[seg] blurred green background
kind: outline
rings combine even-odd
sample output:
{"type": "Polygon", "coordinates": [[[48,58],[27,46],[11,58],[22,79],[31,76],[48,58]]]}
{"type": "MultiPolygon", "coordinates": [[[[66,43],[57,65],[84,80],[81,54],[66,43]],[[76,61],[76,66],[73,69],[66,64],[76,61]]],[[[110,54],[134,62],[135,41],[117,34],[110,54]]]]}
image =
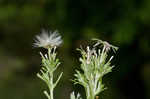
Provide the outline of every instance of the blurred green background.
{"type": "Polygon", "coordinates": [[[75,85],[69,80],[74,78],[73,75],[75,73],[75,69],[79,68],[79,63],[78,59],[80,55],[75,49],[81,45],[85,46],[89,43],[88,41],[93,37],[105,40],[119,47],[118,51],[115,55],[113,62],[116,65],[112,73],[105,75],[104,82],[108,89],[102,93],[100,99],[150,99],[150,0],[0,0],[0,99],[46,99],[43,93],[43,90],[48,89],[44,82],[36,77],[36,73],[39,72],[41,62],[40,58],[39,51],[45,52],[44,49],[37,48],[33,48],[32,45],[34,41],[33,39],[35,35],[39,34],[42,28],[48,29],[54,31],[56,28],[60,33],[64,41],[63,45],[58,49],[58,56],[62,63],[57,72],[56,73],[56,77],[62,70],[64,73],[63,77],[58,85],[55,90],[55,99],[69,99],[69,96],[72,91],[79,92],[85,97],[83,86],[75,85]]]}

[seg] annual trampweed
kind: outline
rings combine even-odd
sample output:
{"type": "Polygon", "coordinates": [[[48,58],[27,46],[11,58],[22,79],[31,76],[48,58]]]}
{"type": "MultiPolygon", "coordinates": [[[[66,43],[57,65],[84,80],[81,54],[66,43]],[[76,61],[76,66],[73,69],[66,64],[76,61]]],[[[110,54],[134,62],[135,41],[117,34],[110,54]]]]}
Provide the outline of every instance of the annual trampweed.
{"type": "MultiPolygon", "coordinates": [[[[97,39],[93,39],[93,40],[95,43],[92,47],[88,46],[87,45],[86,50],[82,49],[83,48],[77,49],[81,54],[81,57],[79,58],[80,64],[81,62],[80,67],[82,71],[76,70],[76,73],[74,74],[75,78],[73,81],[75,84],[79,84],[83,86],[85,90],[86,95],[86,99],[98,99],[98,97],[97,95],[106,89],[106,88],[103,83],[103,76],[112,71],[112,68],[115,67],[111,65],[111,61],[113,58],[113,56],[108,57],[109,55],[109,51],[111,51],[111,49],[115,52],[118,48],[108,43],[108,42],[97,39]]],[[[56,81],[54,81],[54,73],[59,65],[60,65],[59,59],[55,56],[57,55],[56,49],[62,42],[61,36],[59,35],[58,31],[50,32],[44,30],[43,29],[41,34],[36,36],[36,37],[34,45],[36,47],[42,47],[47,49],[47,54],[43,55],[40,51],[40,53],[42,60],[42,66],[40,70],[40,73],[37,74],[38,77],[44,81],[47,85],[49,89],[49,91],[44,91],[44,93],[47,97],[49,99],[53,99],[53,93],[54,89],[58,83],[61,77],[62,77],[62,73],[60,73],[60,74],[56,81]]],[[[76,97],[73,91],[70,96],[70,99],[82,99],[79,93],[78,93],[76,97]]],[[[65,97],[62,98],[65,99],[65,97]]]]}

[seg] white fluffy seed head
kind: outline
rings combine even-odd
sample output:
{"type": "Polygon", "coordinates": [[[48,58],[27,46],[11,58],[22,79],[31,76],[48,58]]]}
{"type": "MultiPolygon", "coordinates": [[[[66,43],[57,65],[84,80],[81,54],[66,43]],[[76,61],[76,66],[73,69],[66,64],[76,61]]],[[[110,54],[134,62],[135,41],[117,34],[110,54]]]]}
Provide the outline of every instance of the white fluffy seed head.
{"type": "Polygon", "coordinates": [[[53,32],[49,31],[49,32],[43,29],[41,34],[40,35],[36,35],[35,38],[35,42],[33,46],[36,47],[41,47],[46,48],[58,46],[61,44],[62,44],[63,41],[62,41],[61,37],[58,32],[57,30],[53,32]]]}

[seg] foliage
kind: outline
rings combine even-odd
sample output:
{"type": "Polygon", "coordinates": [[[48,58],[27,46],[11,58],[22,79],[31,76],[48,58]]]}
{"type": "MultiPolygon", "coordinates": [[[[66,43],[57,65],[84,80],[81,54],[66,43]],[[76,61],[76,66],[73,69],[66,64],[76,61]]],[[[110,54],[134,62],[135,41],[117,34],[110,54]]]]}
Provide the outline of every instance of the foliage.
{"type": "MultiPolygon", "coordinates": [[[[73,72],[73,68],[77,68],[74,66],[78,66],[78,62],[71,57],[76,58],[78,54],[73,50],[81,44],[86,45],[83,41],[91,38],[92,37],[96,37],[104,39],[112,42],[120,47],[116,59],[116,68],[115,68],[112,76],[114,80],[112,81],[106,79],[109,89],[104,93],[106,99],[120,99],[120,97],[127,99],[130,99],[131,97],[145,99],[145,98],[150,99],[150,82],[149,74],[150,56],[150,38],[149,40],[150,35],[149,31],[150,27],[150,0],[134,0],[126,1],[112,0],[108,2],[107,0],[0,0],[0,10],[1,14],[0,19],[0,79],[0,98],[5,99],[25,99],[43,99],[43,97],[40,93],[42,89],[39,81],[35,78],[35,74],[39,69],[38,64],[40,64],[39,58],[37,57],[37,53],[39,49],[35,50],[32,49],[33,35],[39,32],[41,28],[46,28],[55,30],[56,28],[63,32],[64,45],[57,51],[60,51],[59,56],[65,62],[61,65],[64,66],[64,71],[65,71],[63,79],[62,79],[64,86],[57,87],[56,94],[57,98],[61,99],[64,94],[62,92],[60,95],[59,91],[64,90],[70,89],[73,87],[68,83],[67,79],[71,79],[73,72]]],[[[70,92],[66,92],[66,96],[70,92]]]]}
{"type": "Polygon", "coordinates": [[[47,85],[49,89],[49,93],[46,91],[44,91],[44,93],[47,97],[49,99],[53,99],[53,91],[56,86],[58,83],[62,75],[62,72],[54,83],[53,78],[54,80],[53,76],[54,78],[54,72],[60,64],[59,59],[56,58],[56,53],[55,51],[56,47],[54,48],[48,48],[48,54],[49,55],[45,54],[44,57],[42,53],[40,53],[42,58],[42,66],[43,66],[41,70],[40,69],[41,73],[42,74],[38,73],[37,76],[44,81],[47,85]]]}
{"type": "Polygon", "coordinates": [[[59,59],[56,58],[57,53],[56,52],[57,45],[58,47],[62,42],[61,36],[59,35],[58,31],[51,32],[45,31],[47,30],[42,30],[42,33],[40,35],[36,35],[36,37],[35,42],[33,46],[38,47],[42,47],[46,49],[48,49],[48,54],[43,55],[40,51],[40,54],[42,58],[42,67],[40,71],[41,71],[41,75],[39,72],[37,75],[38,77],[44,81],[47,85],[49,89],[49,93],[46,91],[44,91],[44,93],[47,97],[49,99],[53,99],[53,91],[56,86],[58,83],[62,75],[62,72],[59,76],[55,82],[54,83],[53,77],[54,79],[54,73],[56,69],[57,69],[60,64],[59,59]]]}
{"type": "Polygon", "coordinates": [[[79,92],[76,97],[73,91],[70,96],[70,99],[82,99],[80,96],[79,92]]]}
{"type": "Polygon", "coordinates": [[[82,56],[79,60],[80,60],[81,64],[80,68],[81,66],[82,71],[76,70],[76,74],[75,75],[76,79],[74,80],[75,84],[79,84],[83,86],[85,90],[87,99],[95,99],[96,95],[98,95],[98,94],[106,89],[103,84],[102,82],[104,75],[112,71],[113,66],[111,66],[111,61],[113,58],[113,56],[111,56],[108,60],[108,53],[111,48],[115,51],[117,50],[117,47],[111,45],[105,41],[97,40],[99,39],[93,39],[97,41],[97,42],[92,48],[91,50],[89,46],[88,45],[86,51],[81,48],[82,49],[78,49],[80,52],[82,56]],[[98,48],[98,52],[96,49],[99,45],[102,45],[102,50],[98,48]]]}

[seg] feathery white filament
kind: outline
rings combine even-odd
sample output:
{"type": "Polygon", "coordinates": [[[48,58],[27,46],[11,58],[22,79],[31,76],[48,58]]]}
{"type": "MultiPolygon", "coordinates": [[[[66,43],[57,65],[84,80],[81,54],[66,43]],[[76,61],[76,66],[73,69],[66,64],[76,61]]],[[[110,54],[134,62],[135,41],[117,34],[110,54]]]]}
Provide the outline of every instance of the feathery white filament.
{"type": "Polygon", "coordinates": [[[62,42],[61,36],[59,35],[58,31],[50,32],[52,31],[49,32],[45,30],[42,30],[42,33],[40,35],[36,35],[35,44],[34,42],[34,47],[41,47],[46,48],[50,47],[59,46],[62,42]]]}

